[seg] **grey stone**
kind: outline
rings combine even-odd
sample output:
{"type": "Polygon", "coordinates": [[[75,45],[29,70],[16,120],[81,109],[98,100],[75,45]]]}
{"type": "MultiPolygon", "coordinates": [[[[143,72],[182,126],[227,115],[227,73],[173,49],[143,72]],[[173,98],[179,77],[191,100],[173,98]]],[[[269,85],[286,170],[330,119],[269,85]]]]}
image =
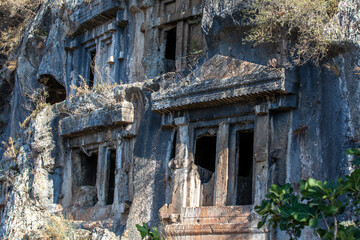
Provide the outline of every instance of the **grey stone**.
{"type": "MultiPolygon", "coordinates": [[[[350,159],[343,153],[347,148],[358,147],[360,132],[359,2],[355,0],[342,0],[339,6],[339,11],[329,24],[327,30],[338,37],[332,44],[342,47],[343,51],[323,61],[336,69],[308,64],[291,69],[267,67],[268,60],[279,58],[278,47],[271,43],[256,46],[242,41],[251,24],[242,11],[250,1],[240,0],[142,1],[95,0],[90,3],[79,0],[57,0],[45,2],[27,28],[16,55],[18,66],[11,79],[5,80],[5,72],[0,75],[0,133],[2,141],[11,136],[16,138],[19,152],[17,157],[3,157],[1,161],[0,185],[1,239],[23,239],[31,235],[44,237],[44,230],[52,219],[60,213],[83,230],[75,230],[75,238],[102,239],[141,239],[135,225],[144,222],[162,229],[167,238],[194,239],[199,236],[205,239],[268,239],[284,239],[281,232],[270,234],[270,229],[256,229],[258,218],[254,213],[253,204],[259,204],[271,184],[295,183],[304,178],[332,179],[350,171],[350,159]],[[45,86],[39,81],[45,77],[52,77],[66,89],[67,100],[45,108],[32,118],[26,129],[20,129],[19,124],[31,113],[26,108],[30,102],[28,95],[45,86]],[[200,152],[196,142],[205,136],[216,140],[214,145],[200,152]],[[199,154],[213,154],[214,166],[203,166],[198,162],[199,154]],[[251,192],[249,205],[238,205],[244,191],[251,192]],[[39,36],[37,28],[45,28],[47,36],[39,36]],[[245,155],[249,155],[252,166],[246,166],[245,155]],[[83,176],[93,181],[85,183],[77,180],[83,176]],[[241,139],[241,134],[253,137],[253,141],[241,139]],[[209,180],[205,185],[201,180],[206,174],[209,180]],[[81,86],[82,80],[92,87],[81,86]],[[240,148],[246,141],[248,148],[240,148]]],[[[304,239],[312,239],[311,233],[306,232],[304,239]]]]}

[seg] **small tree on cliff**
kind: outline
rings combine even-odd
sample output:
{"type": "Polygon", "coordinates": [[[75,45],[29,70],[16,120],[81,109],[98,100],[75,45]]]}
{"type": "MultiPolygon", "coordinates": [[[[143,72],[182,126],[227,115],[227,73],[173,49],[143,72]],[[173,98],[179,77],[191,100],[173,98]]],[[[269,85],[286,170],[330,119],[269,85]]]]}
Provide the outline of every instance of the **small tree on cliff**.
{"type": "Polygon", "coordinates": [[[360,239],[360,149],[350,149],[346,153],[354,156],[353,164],[356,168],[350,175],[346,175],[333,181],[319,181],[311,178],[307,181],[303,180],[300,183],[300,192],[295,192],[293,187],[289,184],[285,184],[281,186],[272,185],[266,199],[262,201],[261,205],[255,207],[256,212],[261,216],[261,220],[258,224],[259,229],[267,222],[270,228],[277,228],[278,226],[289,235],[290,239],[297,239],[300,235],[305,226],[309,226],[320,239],[333,240],[351,240],[360,239]]]}
{"type": "Polygon", "coordinates": [[[249,14],[254,27],[249,31],[245,41],[253,42],[259,44],[269,42],[273,42],[285,47],[288,54],[290,54],[292,61],[297,65],[303,64],[309,61],[318,64],[321,59],[327,55],[331,46],[331,41],[337,37],[336,31],[328,32],[328,25],[338,11],[338,7],[340,0],[254,0],[251,4],[249,14]]]}

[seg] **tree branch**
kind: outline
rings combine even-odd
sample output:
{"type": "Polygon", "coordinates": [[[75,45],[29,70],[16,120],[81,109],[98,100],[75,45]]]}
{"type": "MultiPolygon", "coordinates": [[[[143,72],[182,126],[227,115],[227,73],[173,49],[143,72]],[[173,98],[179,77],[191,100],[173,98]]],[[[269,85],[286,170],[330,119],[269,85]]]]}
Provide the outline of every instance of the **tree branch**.
{"type": "Polygon", "coordinates": [[[338,228],[338,224],[337,220],[336,215],[333,217],[334,221],[334,235],[333,240],[336,240],[337,236],[338,228]]]}
{"type": "Polygon", "coordinates": [[[328,231],[329,232],[330,232],[330,228],[323,213],[322,211],[321,213],[322,217],[328,231]]]}

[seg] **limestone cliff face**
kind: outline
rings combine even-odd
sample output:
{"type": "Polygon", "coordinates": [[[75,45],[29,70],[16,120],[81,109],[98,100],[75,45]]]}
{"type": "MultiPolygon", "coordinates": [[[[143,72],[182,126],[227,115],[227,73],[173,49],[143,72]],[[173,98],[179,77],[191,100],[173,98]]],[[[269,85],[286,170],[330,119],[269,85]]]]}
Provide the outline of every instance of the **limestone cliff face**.
{"type": "Polygon", "coordinates": [[[83,235],[90,239],[118,239],[121,234],[127,239],[140,239],[134,224],[147,222],[152,226],[161,226],[168,238],[196,239],[200,236],[211,239],[252,236],[245,239],[265,239],[270,233],[255,228],[256,218],[252,210],[253,204],[258,204],[271,183],[296,182],[303,178],[313,177],[325,179],[346,173],[349,169],[349,160],[344,153],[347,148],[357,146],[360,133],[360,51],[360,3],[356,0],[340,1],[339,12],[329,25],[329,32],[336,31],[340,37],[334,44],[345,49],[318,67],[308,64],[290,69],[270,69],[266,66],[269,60],[280,57],[277,46],[268,44],[255,47],[241,43],[250,24],[241,12],[248,1],[240,0],[167,1],[159,0],[108,0],[104,1],[54,0],[43,3],[34,19],[27,27],[17,55],[17,67],[10,82],[0,78],[0,139],[15,138],[19,151],[16,157],[4,156],[2,160],[1,185],[1,222],[0,236],[9,239],[21,239],[25,237],[46,237],[61,219],[59,213],[75,223],[78,230],[65,231],[69,238],[78,238],[83,235]],[[24,107],[30,104],[29,95],[45,86],[56,103],[38,112],[23,129],[19,126],[31,112],[24,107]],[[250,150],[250,164],[243,163],[238,152],[250,150]],[[242,223],[240,231],[235,225],[242,223]],[[241,167],[249,170],[241,173],[241,167]]]}

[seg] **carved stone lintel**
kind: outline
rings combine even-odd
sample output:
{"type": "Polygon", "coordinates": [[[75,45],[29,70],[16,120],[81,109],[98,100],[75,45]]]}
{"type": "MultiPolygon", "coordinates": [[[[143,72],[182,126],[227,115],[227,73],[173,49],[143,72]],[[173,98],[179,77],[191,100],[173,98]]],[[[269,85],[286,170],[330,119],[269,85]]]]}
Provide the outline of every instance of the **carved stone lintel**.
{"type": "Polygon", "coordinates": [[[261,103],[263,104],[256,105],[254,109],[255,109],[255,113],[257,116],[266,115],[270,112],[269,111],[267,103],[261,103]]]}
{"type": "Polygon", "coordinates": [[[174,119],[175,125],[180,126],[182,126],[187,125],[188,121],[189,120],[185,117],[179,117],[174,119]]]}
{"type": "Polygon", "coordinates": [[[123,140],[125,138],[130,139],[128,138],[133,138],[137,136],[136,134],[130,131],[124,130],[122,132],[117,134],[116,137],[117,140],[120,141],[118,140],[123,140]]]}

